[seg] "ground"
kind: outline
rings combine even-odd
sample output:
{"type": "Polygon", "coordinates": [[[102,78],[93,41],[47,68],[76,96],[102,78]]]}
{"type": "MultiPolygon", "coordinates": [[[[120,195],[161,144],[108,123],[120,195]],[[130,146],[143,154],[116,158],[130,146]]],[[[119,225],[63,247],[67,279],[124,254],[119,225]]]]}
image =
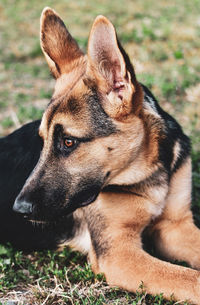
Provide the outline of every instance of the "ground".
{"type": "MultiPolygon", "coordinates": [[[[106,16],[114,23],[121,41],[131,58],[140,81],[147,85],[158,99],[162,107],[177,119],[182,126],[186,134],[190,136],[193,147],[192,153],[193,163],[193,210],[196,223],[200,226],[200,122],[199,118],[200,112],[200,0],[164,0],[156,1],[144,0],[108,1],[104,0],[88,1],[79,0],[75,1],[69,1],[65,0],[55,1],[34,0],[30,1],[20,0],[0,0],[0,135],[4,136],[24,123],[41,117],[43,111],[51,96],[54,85],[54,81],[51,77],[46,63],[41,52],[39,44],[39,20],[42,9],[47,5],[55,9],[62,17],[71,33],[76,37],[81,47],[86,49],[89,30],[96,15],[101,14],[106,16]]],[[[0,246],[0,304],[9,300],[15,300],[17,304],[176,304],[173,300],[169,302],[163,300],[162,295],[153,297],[146,295],[145,288],[141,284],[136,295],[125,292],[118,289],[110,289],[105,283],[103,276],[95,277],[92,272],[84,257],[77,253],[73,253],[66,249],[62,252],[58,253],[48,251],[44,252],[27,254],[16,251],[9,246],[0,246]]]]}

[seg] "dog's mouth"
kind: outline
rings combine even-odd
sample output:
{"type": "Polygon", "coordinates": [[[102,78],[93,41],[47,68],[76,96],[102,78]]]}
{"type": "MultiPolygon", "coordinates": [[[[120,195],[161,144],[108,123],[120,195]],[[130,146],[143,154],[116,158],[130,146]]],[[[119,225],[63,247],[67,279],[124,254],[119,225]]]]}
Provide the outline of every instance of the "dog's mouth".
{"type": "Polygon", "coordinates": [[[35,225],[43,225],[61,223],[65,221],[69,216],[71,214],[76,210],[80,208],[84,207],[94,202],[97,198],[99,194],[101,189],[98,185],[89,189],[86,189],[79,192],[69,199],[68,203],[62,207],[59,208],[54,211],[48,212],[48,214],[43,211],[44,212],[38,211],[40,210],[34,212],[34,207],[33,209],[33,213],[29,214],[25,214],[23,215],[25,219],[26,220],[34,224],[35,225]]]}
{"type": "MultiPolygon", "coordinates": [[[[27,220],[33,224],[33,225],[37,225],[35,224],[40,225],[45,225],[50,222],[42,220],[38,220],[28,219],[27,217],[27,220]]],[[[24,217],[26,220],[26,216],[24,216],[24,217]]]]}

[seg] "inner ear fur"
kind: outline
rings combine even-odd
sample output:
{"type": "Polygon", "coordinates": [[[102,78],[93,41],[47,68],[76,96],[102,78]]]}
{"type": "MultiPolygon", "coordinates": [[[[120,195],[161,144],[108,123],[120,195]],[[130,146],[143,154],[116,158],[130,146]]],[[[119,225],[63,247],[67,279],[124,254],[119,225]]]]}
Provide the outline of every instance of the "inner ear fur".
{"type": "Polygon", "coordinates": [[[71,72],[73,68],[73,64],[84,54],[80,49],[77,43],[70,34],[67,29],[63,21],[55,11],[50,8],[46,7],[43,11],[41,17],[40,25],[40,29],[41,47],[46,58],[47,62],[54,77],[57,78],[62,74],[71,72]]]}
{"type": "Polygon", "coordinates": [[[128,56],[123,49],[118,40],[114,27],[110,21],[103,16],[98,16],[95,20],[90,33],[88,45],[88,71],[93,73],[98,81],[98,86],[102,88],[102,91],[106,92],[108,100],[103,106],[110,116],[117,118],[121,118],[133,111],[133,107],[134,96],[139,85],[136,80],[135,73],[128,56]]]}

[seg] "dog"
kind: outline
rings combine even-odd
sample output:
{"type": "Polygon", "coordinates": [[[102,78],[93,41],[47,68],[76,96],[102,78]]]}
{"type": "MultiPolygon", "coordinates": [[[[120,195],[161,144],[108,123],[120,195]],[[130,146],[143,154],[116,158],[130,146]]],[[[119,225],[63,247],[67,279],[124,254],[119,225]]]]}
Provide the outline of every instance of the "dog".
{"type": "Polygon", "coordinates": [[[6,137],[0,139],[0,212],[0,243],[10,243],[15,247],[26,251],[46,249],[57,249],[61,242],[68,238],[71,226],[70,223],[71,215],[68,216],[68,221],[65,220],[55,224],[49,225],[47,229],[40,226],[33,226],[31,222],[27,222],[24,218],[15,213],[12,208],[16,197],[22,188],[26,180],[34,168],[38,161],[43,144],[42,139],[39,137],[38,130],[40,124],[39,120],[25,125],[6,137]]]}
{"type": "MultiPolygon", "coordinates": [[[[191,174],[190,141],[176,121],[160,107],[155,98],[147,88],[138,82],[131,62],[118,40],[114,27],[106,17],[98,16],[94,21],[89,37],[87,55],[82,52],[56,12],[49,8],[44,8],[41,18],[41,46],[51,72],[56,80],[55,90],[52,98],[43,115],[41,122],[30,123],[1,141],[1,148],[6,147],[1,162],[1,176],[5,177],[6,188],[13,189],[10,194],[3,194],[5,207],[9,201],[9,210],[14,202],[12,215],[14,223],[22,221],[20,227],[28,227],[33,240],[33,247],[66,245],[87,254],[94,273],[104,273],[108,283],[130,291],[135,292],[142,281],[147,292],[153,294],[162,293],[168,299],[172,295],[179,300],[187,300],[200,305],[200,231],[194,224],[190,208],[191,196],[191,174]],[[193,269],[175,265],[152,256],[142,249],[142,235],[144,231],[153,238],[157,251],[168,260],[186,261],[193,269]],[[30,228],[30,222],[44,226],[52,226],[50,234],[44,233],[39,238],[40,226],[37,232],[30,228]],[[11,162],[7,171],[6,154],[11,162]],[[15,159],[16,149],[19,160],[15,159]],[[12,172],[16,171],[13,182],[12,172]]],[[[16,243],[23,244],[23,237],[15,236],[16,243]]],[[[9,228],[12,224],[7,217],[8,230],[14,235],[14,230],[9,228]]],[[[29,231],[25,239],[26,244],[29,231]]]]}

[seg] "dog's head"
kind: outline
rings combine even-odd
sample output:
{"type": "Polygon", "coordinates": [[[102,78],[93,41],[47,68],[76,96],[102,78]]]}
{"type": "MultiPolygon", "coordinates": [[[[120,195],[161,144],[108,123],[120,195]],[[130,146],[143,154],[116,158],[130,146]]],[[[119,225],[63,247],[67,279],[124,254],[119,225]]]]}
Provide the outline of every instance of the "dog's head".
{"type": "Polygon", "coordinates": [[[136,80],[134,71],[128,57],[118,42],[114,27],[105,17],[101,16],[96,18],[92,27],[89,38],[87,55],[83,54],[78,45],[69,33],[60,17],[51,8],[45,8],[41,17],[41,46],[51,71],[56,80],[55,90],[52,98],[43,116],[39,132],[44,144],[38,164],[26,182],[14,204],[14,211],[29,214],[30,219],[39,220],[54,220],[94,201],[103,187],[110,183],[121,184],[126,184],[128,179],[124,173],[135,158],[140,150],[144,132],[141,116],[143,96],[141,87],[136,80]]]}

